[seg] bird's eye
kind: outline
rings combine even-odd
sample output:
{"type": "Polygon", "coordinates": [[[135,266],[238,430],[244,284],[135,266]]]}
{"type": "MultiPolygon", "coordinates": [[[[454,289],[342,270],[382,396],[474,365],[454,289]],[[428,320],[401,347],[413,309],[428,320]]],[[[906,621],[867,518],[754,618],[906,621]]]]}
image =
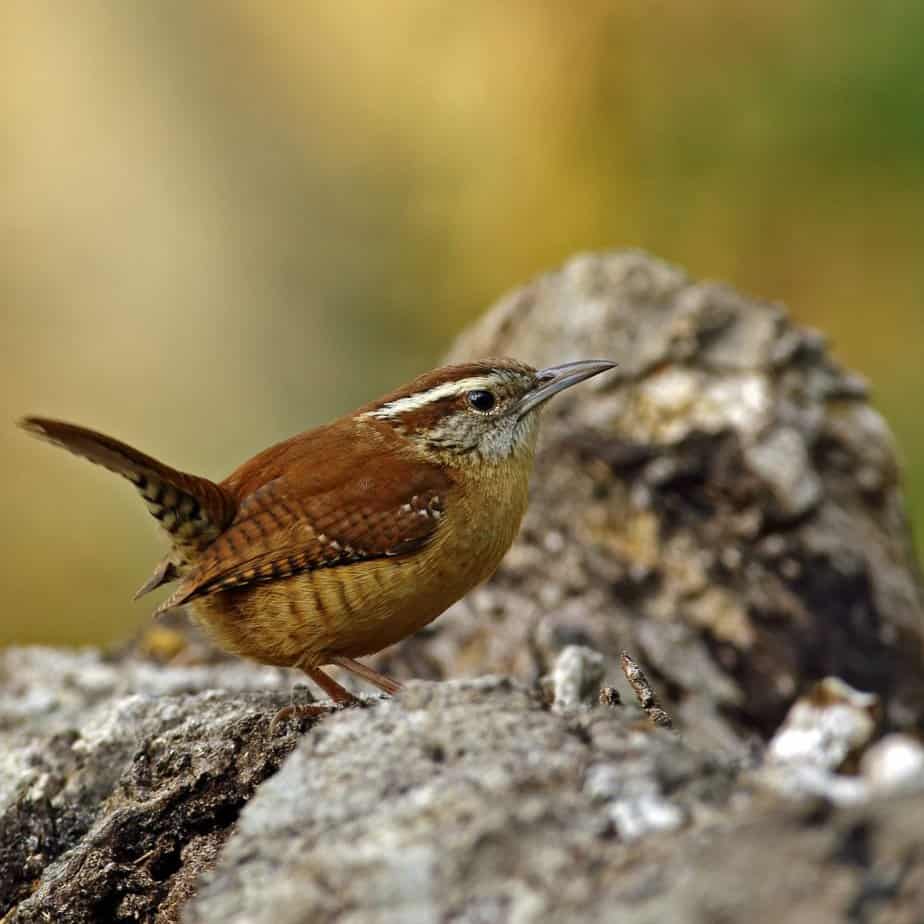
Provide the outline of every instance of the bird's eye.
{"type": "Polygon", "coordinates": [[[468,392],[467,399],[470,406],[474,409],[482,413],[490,412],[494,408],[496,403],[496,399],[493,393],[486,390],[477,389],[468,392]]]}

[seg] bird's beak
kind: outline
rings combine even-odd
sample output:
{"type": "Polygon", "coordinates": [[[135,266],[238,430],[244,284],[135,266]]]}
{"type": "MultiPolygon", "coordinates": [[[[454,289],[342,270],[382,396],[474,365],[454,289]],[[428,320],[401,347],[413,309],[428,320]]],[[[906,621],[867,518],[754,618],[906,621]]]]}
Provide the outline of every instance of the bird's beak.
{"type": "Polygon", "coordinates": [[[539,372],[537,386],[523,397],[517,405],[516,414],[521,418],[534,409],[561,391],[617,366],[615,362],[604,360],[584,360],[546,368],[539,372]]]}

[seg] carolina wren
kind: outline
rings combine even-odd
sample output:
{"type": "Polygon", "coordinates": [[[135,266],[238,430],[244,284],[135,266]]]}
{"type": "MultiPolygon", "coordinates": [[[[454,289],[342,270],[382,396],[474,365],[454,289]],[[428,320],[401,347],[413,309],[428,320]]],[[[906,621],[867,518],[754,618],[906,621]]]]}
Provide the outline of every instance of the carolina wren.
{"type": "Polygon", "coordinates": [[[35,416],[22,420],[23,428],[131,480],[170,539],[171,549],[135,598],[173,580],[179,583],[154,614],[185,604],[222,647],[265,664],[299,667],[339,705],[356,701],[352,695],[321,669],[334,664],[393,694],[400,684],[354,659],[383,649],[422,628],[495,570],[517,533],[526,505],[541,407],[552,396],[616,365],[592,359],[539,370],[506,358],[436,369],[346,416],[263,450],[219,483],[172,469],[120,441],[82,427],[35,416]]]}

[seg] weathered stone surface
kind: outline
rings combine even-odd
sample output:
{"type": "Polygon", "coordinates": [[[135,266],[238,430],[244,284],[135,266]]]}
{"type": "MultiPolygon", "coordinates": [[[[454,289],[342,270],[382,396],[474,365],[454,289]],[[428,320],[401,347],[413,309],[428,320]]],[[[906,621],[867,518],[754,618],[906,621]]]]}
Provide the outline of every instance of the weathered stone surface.
{"type": "Polygon", "coordinates": [[[736,774],[733,764],[692,750],[671,735],[637,723],[637,713],[599,708],[560,716],[522,686],[496,677],[473,681],[412,685],[395,700],[370,710],[343,712],[307,733],[283,769],[260,790],[241,815],[238,831],[190,907],[186,922],[242,924],[351,921],[355,922],[522,921],[574,920],[603,909],[606,896],[616,895],[614,872],[631,861],[631,841],[688,826],[695,812],[718,823],[736,774]]]}
{"type": "Polygon", "coordinates": [[[671,693],[675,718],[717,741],[772,733],[799,692],[828,674],[880,696],[892,727],[920,726],[924,712],[924,613],[905,521],[895,452],[887,426],[868,402],[863,384],[833,364],[819,335],[792,326],[781,306],[746,298],[723,285],[692,282],[678,269],[638,252],[580,256],[507,297],[460,338],[449,359],[510,354],[540,366],[587,357],[612,357],[621,368],[560,397],[547,408],[531,503],[521,535],[493,580],[444,615],[427,636],[383,655],[382,663],[405,676],[451,677],[493,671],[531,680],[548,673],[560,649],[583,643],[606,655],[612,671],[624,647],[671,693]]]}
{"type": "Polygon", "coordinates": [[[924,810],[924,796],[920,795],[873,802],[856,809],[834,813],[822,802],[757,811],[733,830],[708,840],[688,835],[667,856],[647,894],[625,895],[610,907],[616,910],[609,918],[604,910],[595,921],[618,921],[622,924],[713,924],[719,922],[826,924],[919,924],[924,903],[924,864],[921,860],[921,814],[924,810]]]}
{"type": "MultiPolygon", "coordinates": [[[[267,737],[269,719],[291,694],[247,690],[246,667],[237,674],[235,692],[176,692],[190,680],[188,669],[158,669],[128,661],[124,673],[140,685],[162,676],[160,693],[122,691],[79,710],[85,692],[44,698],[41,710],[47,733],[26,714],[5,722],[0,807],[2,892],[8,922],[170,922],[240,924],[315,922],[424,922],[711,921],[721,912],[727,920],[874,920],[917,923],[924,879],[920,818],[924,812],[924,768],[916,741],[882,739],[885,752],[864,760],[864,779],[829,774],[814,801],[799,807],[769,777],[757,753],[749,763],[652,726],[635,707],[550,706],[540,692],[505,678],[411,684],[396,700],[332,714],[312,726],[267,737]],[[829,807],[852,779],[863,804],[846,812],[829,807]],[[901,773],[877,771],[883,760],[902,765],[901,773]],[[902,792],[898,802],[875,795],[902,792]]],[[[18,692],[37,665],[54,666],[73,693],[72,678],[119,669],[88,654],[15,650],[5,653],[2,693],[18,692]]],[[[226,664],[197,675],[200,683],[219,682],[226,664]]],[[[817,767],[824,741],[815,752],[799,753],[808,768],[817,767]]],[[[553,672],[564,676],[576,660],[572,651],[553,672]]],[[[267,672],[253,668],[251,680],[265,683],[267,672]]]]}
{"type": "Polygon", "coordinates": [[[920,924],[924,901],[924,623],[890,435],[857,382],[831,364],[818,337],[792,327],[778,307],[750,301],[721,286],[691,284],[678,270],[637,253],[580,258],[509,297],[461,340],[454,357],[506,352],[540,364],[604,355],[622,362],[620,377],[601,378],[551,404],[525,530],[495,578],[421,634],[381,656],[381,662],[405,676],[449,678],[492,672],[502,676],[410,683],[399,697],[268,732],[275,711],[292,701],[293,673],[222,659],[194,634],[161,625],[116,655],[17,648],[0,653],[0,921],[11,922],[197,924],[417,924],[525,924],[569,921],[698,924],[716,921],[920,924]],[[674,720],[676,734],[657,727],[635,705],[618,667],[621,649],[638,658],[674,720]]]}
{"type": "Polygon", "coordinates": [[[574,709],[582,704],[593,703],[598,698],[605,671],[604,658],[600,653],[582,646],[566,646],[556,660],[552,674],[545,678],[545,685],[549,687],[553,706],[560,710],[574,709]]]}
{"type": "Polygon", "coordinates": [[[69,652],[40,649],[9,649],[0,655],[0,915],[16,908],[5,921],[69,924],[123,920],[175,920],[175,911],[190,892],[199,870],[211,864],[241,808],[263,779],[275,771],[295,742],[295,732],[268,737],[268,723],[278,709],[292,700],[285,674],[241,664],[216,667],[165,668],[131,659],[117,664],[95,652],[69,652]]]}

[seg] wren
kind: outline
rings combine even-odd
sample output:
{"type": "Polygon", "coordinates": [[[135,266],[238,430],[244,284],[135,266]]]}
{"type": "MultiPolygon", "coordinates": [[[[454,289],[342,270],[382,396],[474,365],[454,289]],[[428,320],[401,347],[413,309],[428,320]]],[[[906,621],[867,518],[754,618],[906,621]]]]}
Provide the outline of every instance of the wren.
{"type": "Polygon", "coordinates": [[[113,438],[76,425],[40,417],[26,417],[20,424],[28,431],[131,480],[170,540],[170,549],[135,598],[172,581],[177,585],[154,614],[184,605],[223,649],[266,664],[300,668],[338,705],[356,703],[352,694],[321,669],[335,664],[392,695],[401,685],[355,659],[380,651],[424,627],[494,571],[515,538],[526,507],[541,410],[548,398],[616,365],[602,360],[580,361],[538,370],[516,360],[500,359],[439,368],[329,424],[304,432],[262,451],[220,482],[177,471],[113,438]]]}

